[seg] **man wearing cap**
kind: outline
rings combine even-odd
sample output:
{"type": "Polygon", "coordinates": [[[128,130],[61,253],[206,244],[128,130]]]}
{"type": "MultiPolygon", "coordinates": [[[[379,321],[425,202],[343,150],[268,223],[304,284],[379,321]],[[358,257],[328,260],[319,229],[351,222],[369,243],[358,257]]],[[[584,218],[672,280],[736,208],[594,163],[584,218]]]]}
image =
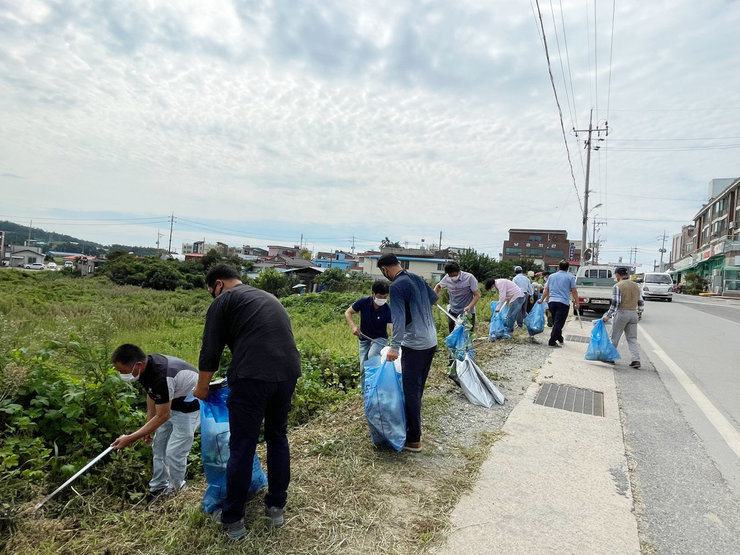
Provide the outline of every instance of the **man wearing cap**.
{"type": "Polygon", "coordinates": [[[613,315],[612,331],[611,338],[613,345],[617,348],[623,332],[627,341],[631,356],[630,366],[634,368],[640,368],[640,351],[637,339],[637,324],[641,319],[644,303],[640,289],[638,284],[629,278],[629,270],[625,267],[619,267],[614,271],[618,282],[614,286],[609,310],[602,318],[605,323],[613,315]]]}
{"type": "MultiPolygon", "coordinates": [[[[475,306],[478,302],[480,298],[480,293],[478,289],[478,281],[473,274],[467,272],[461,271],[459,264],[455,261],[446,263],[444,267],[445,275],[434,287],[434,292],[438,294],[443,287],[448,289],[450,302],[449,311],[450,315],[455,317],[468,312],[471,316],[471,323],[473,330],[475,327],[475,306]]],[[[455,321],[448,318],[448,328],[450,333],[455,329],[455,321]]]]}
{"type": "Polygon", "coordinates": [[[421,404],[424,388],[437,346],[437,334],[431,306],[437,302],[438,296],[421,277],[403,269],[395,254],[385,254],[379,258],[377,265],[384,277],[392,282],[390,288],[390,304],[392,320],[391,347],[387,354],[387,361],[397,360],[399,349],[403,347],[401,361],[407,431],[404,449],[413,452],[422,451],[421,434],[421,404]]]}
{"type": "Polygon", "coordinates": [[[534,292],[534,291],[531,281],[527,275],[523,273],[522,267],[517,265],[514,269],[515,275],[512,280],[524,293],[525,299],[520,310],[516,316],[516,321],[517,327],[521,328],[523,325],[523,320],[526,316],[529,310],[530,300],[534,292]]]}
{"type": "Polygon", "coordinates": [[[561,260],[559,264],[559,271],[551,274],[547,280],[543,294],[537,303],[547,301],[550,312],[551,310],[553,322],[551,334],[548,343],[549,347],[560,347],[564,341],[562,331],[568,315],[570,306],[570,297],[574,299],[576,311],[579,307],[579,303],[575,277],[568,272],[569,264],[567,261],[561,260]]]}

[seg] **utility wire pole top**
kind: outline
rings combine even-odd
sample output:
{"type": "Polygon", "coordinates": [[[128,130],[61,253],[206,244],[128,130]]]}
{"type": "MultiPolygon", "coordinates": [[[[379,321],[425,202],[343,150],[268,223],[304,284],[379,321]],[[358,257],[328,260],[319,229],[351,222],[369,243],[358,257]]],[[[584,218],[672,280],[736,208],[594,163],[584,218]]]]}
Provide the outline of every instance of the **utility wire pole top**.
{"type": "MultiPolygon", "coordinates": [[[[590,112],[589,126],[587,130],[573,130],[576,135],[580,132],[588,132],[588,137],[584,144],[587,151],[587,158],[585,182],[584,200],[582,216],[581,260],[581,265],[584,265],[583,254],[587,244],[588,216],[589,182],[590,174],[590,166],[592,146],[592,133],[597,132],[598,141],[605,140],[601,138],[601,132],[608,136],[608,122],[605,122],[605,127],[601,128],[597,127],[593,128],[592,122],[593,112],[592,108],[590,112]]],[[[598,146],[594,149],[598,150],[598,146]]]]}

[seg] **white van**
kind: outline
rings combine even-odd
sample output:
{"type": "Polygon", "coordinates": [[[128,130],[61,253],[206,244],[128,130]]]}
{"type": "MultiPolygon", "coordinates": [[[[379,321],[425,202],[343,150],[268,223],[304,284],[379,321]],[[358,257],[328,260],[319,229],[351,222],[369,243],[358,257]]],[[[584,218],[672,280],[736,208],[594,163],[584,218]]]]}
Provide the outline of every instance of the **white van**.
{"type": "Polygon", "coordinates": [[[645,273],[642,288],[642,294],[644,299],[662,299],[672,302],[672,292],[673,284],[671,276],[669,273],[645,273]]]}

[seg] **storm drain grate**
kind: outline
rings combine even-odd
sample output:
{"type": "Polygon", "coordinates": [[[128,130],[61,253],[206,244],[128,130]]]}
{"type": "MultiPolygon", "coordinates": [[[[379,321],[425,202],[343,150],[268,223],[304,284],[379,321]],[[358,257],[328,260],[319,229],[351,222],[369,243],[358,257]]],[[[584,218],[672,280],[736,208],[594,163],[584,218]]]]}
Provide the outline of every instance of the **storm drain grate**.
{"type": "Polygon", "coordinates": [[[534,403],[545,406],[574,412],[596,416],[604,416],[604,396],[603,392],[596,391],[551,383],[545,383],[542,387],[534,403]]]}
{"type": "Polygon", "coordinates": [[[590,337],[577,335],[568,335],[564,337],[567,341],[576,342],[586,343],[590,343],[590,337]]]}

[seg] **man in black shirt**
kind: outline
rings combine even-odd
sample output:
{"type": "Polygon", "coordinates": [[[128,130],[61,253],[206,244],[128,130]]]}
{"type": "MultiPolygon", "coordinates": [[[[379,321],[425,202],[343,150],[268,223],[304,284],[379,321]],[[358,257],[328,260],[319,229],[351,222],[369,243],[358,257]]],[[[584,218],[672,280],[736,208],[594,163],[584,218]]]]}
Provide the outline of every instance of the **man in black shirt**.
{"type": "Polygon", "coordinates": [[[230,428],[230,456],[227,466],[227,496],[220,515],[214,515],[232,539],[239,539],[247,533],[242,519],[251,479],[253,460],[261,424],[264,418],[264,436],[267,446],[268,491],[265,497],[265,513],[272,525],[281,527],[290,477],[290,456],[287,434],[288,415],[296,382],[301,372],[300,359],[287,313],[277,298],[270,294],[242,283],[238,272],[228,265],[217,265],[211,269],[206,277],[206,285],[214,300],[207,312],[199,361],[199,379],[193,395],[200,399],[206,399],[211,378],[218,368],[224,347],[228,346],[232,354],[232,360],[227,371],[227,379],[230,390],[227,402],[230,428]]]}
{"type": "Polygon", "coordinates": [[[123,344],[114,351],[110,359],[123,380],[130,383],[138,381],[145,389],[147,396],[147,421],[139,430],[127,435],[122,435],[114,441],[113,446],[121,450],[139,439],[152,444],[153,460],[153,474],[149,486],[152,495],[177,493],[185,489],[185,479],[187,460],[200,419],[199,402],[190,395],[198,379],[198,369],[179,358],[157,354],[146,355],[137,345],[123,344]],[[153,443],[151,434],[156,431],[153,443]]]}

